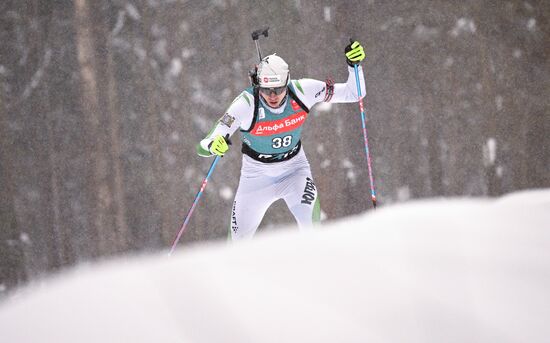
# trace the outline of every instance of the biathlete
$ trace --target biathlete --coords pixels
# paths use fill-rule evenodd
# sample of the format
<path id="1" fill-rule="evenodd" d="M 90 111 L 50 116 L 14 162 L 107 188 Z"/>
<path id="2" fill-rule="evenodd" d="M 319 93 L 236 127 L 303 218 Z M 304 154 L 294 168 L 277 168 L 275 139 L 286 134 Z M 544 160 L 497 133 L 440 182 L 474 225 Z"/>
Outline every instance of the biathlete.
<path id="1" fill-rule="evenodd" d="M 229 149 L 228 140 L 238 129 L 242 133 L 242 164 L 240 180 L 233 204 L 230 227 L 232 240 L 251 238 L 254 235 L 270 205 L 278 199 L 283 199 L 296 220 L 300 230 L 311 230 L 313 224 L 320 220 L 320 207 L 317 190 L 311 173 L 310 166 L 300 140 L 302 130 L 310 109 L 319 102 L 340 103 L 359 102 L 356 85 L 354 66 L 360 63 L 365 57 L 364 49 L 359 42 L 355 41 L 344 48 L 348 67 L 348 78 L 346 83 L 336 83 L 311 79 L 290 80 L 289 66 L 283 59 L 275 54 L 267 56 L 261 60 L 252 79 L 253 86 L 244 90 L 232 103 L 207 136 L 197 145 L 197 153 L 202 156 L 224 155 Z M 365 89 L 363 70 L 358 66 L 361 89 Z"/>

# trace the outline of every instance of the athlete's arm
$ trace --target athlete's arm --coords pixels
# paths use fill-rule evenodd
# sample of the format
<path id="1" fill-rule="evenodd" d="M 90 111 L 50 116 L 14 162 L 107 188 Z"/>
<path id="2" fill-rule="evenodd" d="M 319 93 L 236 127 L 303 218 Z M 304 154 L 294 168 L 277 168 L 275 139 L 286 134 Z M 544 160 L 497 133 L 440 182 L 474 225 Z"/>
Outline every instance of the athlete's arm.
<path id="1" fill-rule="evenodd" d="M 198 154 L 205 157 L 211 156 L 212 154 L 209 150 L 210 143 L 218 136 L 226 137 L 226 135 L 232 136 L 235 131 L 240 128 L 247 130 L 251 124 L 254 110 L 254 102 L 253 95 L 245 91 L 243 91 L 240 95 L 236 97 L 225 113 L 216 123 L 205 138 L 197 145 L 196 149 Z"/>
<path id="2" fill-rule="evenodd" d="M 359 97 L 357 91 L 357 85 L 354 68 L 348 66 L 348 78 L 346 83 L 338 83 L 334 84 L 334 93 L 332 97 L 328 102 L 333 103 L 342 103 L 359 102 Z M 358 76 L 359 76 L 362 98 L 365 94 L 365 83 L 363 71 L 362 67 L 358 65 Z"/>
<path id="3" fill-rule="evenodd" d="M 304 104 L 309 108 L 320 102 L 339 103 L 345 103 L 356 102 L 359 100 L 356 83 L 354 68 L 348 66 L 348 78 L 346 83 L 332 83 L 328 80 L 325 82 L 313 79 L 308 79 L 292 80 L 292 84 L 296 92 L 296 94 Z M 362 96 L 365 94 L 365 84 L 362 67 L 358 66 L 358 72 L 361 86 Z"/>

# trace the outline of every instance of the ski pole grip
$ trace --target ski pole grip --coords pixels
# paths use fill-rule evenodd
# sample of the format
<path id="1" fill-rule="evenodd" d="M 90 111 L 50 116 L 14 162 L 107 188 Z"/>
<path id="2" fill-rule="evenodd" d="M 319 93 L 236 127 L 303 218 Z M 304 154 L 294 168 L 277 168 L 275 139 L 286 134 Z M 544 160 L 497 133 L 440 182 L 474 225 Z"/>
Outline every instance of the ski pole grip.
<path id="1" fill-rule="evenodd" d="M 269 27 L 267 27 L 265 28 L 259 29 L 252 32 L 251 34 L 252 38 L 254 41 L 260 39 L 258 38 L 262 35 L 266 37 L 268 37 L 268 33 Z"/>
<path id="2" fill-rule="evenodd" d="M 232 145 L 232 143 L 230 139 L 229 134 L 226 134 L 226 136 L 224 138 L 226 142 L 228 145 Z"/>

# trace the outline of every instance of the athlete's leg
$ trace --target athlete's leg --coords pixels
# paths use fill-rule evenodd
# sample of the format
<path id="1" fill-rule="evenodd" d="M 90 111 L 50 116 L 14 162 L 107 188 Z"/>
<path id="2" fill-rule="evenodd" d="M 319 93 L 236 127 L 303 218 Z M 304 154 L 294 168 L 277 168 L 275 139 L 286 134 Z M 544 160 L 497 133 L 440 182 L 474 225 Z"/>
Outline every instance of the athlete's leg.
<path id="1" fill-rule="evenodd" d="M 270 178 L 260 177 L 249 178 L 241 177 L 234 201 L 231 214 L 231 222 L 230 226 L 232 239 L 235 240 L 251 238 L 255 233 L 268 208 L 276 199 L 275 190 L 275 186 L 273 182 Z"/>
<path id="2" fill-rule="evenodd" d="M 312 178 L 310 170 L 308 168 L 304 168 L 294 173 L 285 180 L 284 199 L 289 209 L 297 221 L 300 230 L 311 230 L 313 224 L 319 222 L 320 218 L 320 205 L 319 203 L 317 189 Z"/>

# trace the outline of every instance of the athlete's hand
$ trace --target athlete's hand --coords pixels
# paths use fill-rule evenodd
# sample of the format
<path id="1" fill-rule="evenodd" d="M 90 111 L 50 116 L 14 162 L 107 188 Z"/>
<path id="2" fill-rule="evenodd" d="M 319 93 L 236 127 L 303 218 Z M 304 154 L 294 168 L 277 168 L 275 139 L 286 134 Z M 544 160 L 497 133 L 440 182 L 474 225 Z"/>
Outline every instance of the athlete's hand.
<path id="1" fill-rule="evenodd" d="M 364 49 L 358 41 L 353 41 L 355 40 L 350 39 L 350 44 L 346 46 L 345 50 L 346 60 L 348 64 L 349 65 L 353 67 L 355 65 L 359 64 L 365 57 Z"/>
<path id="2" fill-rule="evenodd" d="M 209 151 L 213 154 L 217 155 L 221 157 L 228 151 L 229 147 L 228 145 L 232 145 L 229 139 L 229 135 L 226 135 L 225 139 L 223 136 L 219 135 L 214 138 L 214 139 L 209 145 Z"/>

